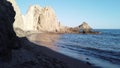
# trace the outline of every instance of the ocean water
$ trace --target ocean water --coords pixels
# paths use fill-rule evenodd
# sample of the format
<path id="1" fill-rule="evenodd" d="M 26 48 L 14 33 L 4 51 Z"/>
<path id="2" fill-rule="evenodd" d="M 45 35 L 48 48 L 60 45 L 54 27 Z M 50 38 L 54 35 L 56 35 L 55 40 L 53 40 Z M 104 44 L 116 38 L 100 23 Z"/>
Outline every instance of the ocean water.
<path id="1" fill-rule="evenodd" d="M 29 39 L 31 38 L 35 43 L 45 45 L 45 46 L 48 45 L 48 47 L 56 51 L 71 57 L 75 58 L 79 60 L 81 60 L 85 62 L 88 62 L 95 66 L 102 68 L 120 68 L 120 29 L 99 29 L 94 31 L 98 31 L 102 33 L 100 34 L 63 34 L 59 35 L 53 34 L 44 34 L 40 35 L 40 34 L 30 36 Z"/>
<path id="2" fill-rule="evenodd" d="M 59 48 L 58 51 L 64 54 L 80 60 L 87 62 L 89 62 L 94 65 L 102 68 L 120 68 L 120 30 L 118 29 L 108 29 L 110 30 L 106 29 L 102 30 L 98 29 L 100 30 L 95 30 L 100 32 L 102 33 L 97 35 L 93 34 L 65 34 L 61 35 L 59 39 L 56 43 L 55 46 L 57 46 Z"/>

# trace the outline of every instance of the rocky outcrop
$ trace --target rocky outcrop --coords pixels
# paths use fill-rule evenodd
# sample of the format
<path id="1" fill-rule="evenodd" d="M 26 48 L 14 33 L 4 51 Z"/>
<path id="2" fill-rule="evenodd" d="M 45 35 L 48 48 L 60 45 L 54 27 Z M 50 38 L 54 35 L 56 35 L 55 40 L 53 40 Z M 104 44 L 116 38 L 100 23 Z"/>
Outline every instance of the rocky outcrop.
<path id="1" fill-rule="evenodd" d="M 31 6 L 30 7 L 27 12 L 26 15 L 21 15 L 21 14 L 20 10 L 15 1 L 16 0 L 7 0 L 11 2 L 13 6 L 16 13 L 15 18 L 14 27 L 15 33 L 16 31 L 17 36 L 22 37 L 23 37 L 30 34 L 35 33 L 47 33 L 45 32 L 49 33 L 47 32 L 52 33 L 91 33 L 92 28 L 86 23 L 85 22 L 79 26 L 77 27 L 69 27 L 61 25 L 62 24 L 58 21 L 54 11 L 51 7 L 40 7 L 39 5 L 35 5 Z"/>
<path id="2" fill-rule="evenodd" d="M 30 43 L 27 39 L 19 38 L 19 40 L 15 33 L 13 29 L 13 23 L 15 19 L 14 20 L 15 14 L 15 12 L 13 8 L 11 3 L 5 0 L 0 0 L 0 67 L 3 68 L 30 68 L 28 67 L 33 68 L 66 68 L 65 65 L 65 63 L 60 61 L 60 60 L 53 58 L 41 53 L 41 49 L 43 49 L 43 48 L 39 46 L 35 46 L 37 45 Z M 22 47 L 18 49 L 17 45 L 20 44 L 21 44 Z M 14 49 L 16 50 L 13 50 Z"/>
<path id="3" fill-rule="evenodd" d="M 82 24 L 77 27 L 84 33 L 88 33 L 93 29 L 85 22 L 82 23 Z"/>
<path id="4" fill-rule="evenodd" d="M 15 12 L 13 8 L 11 3 L 6 1 L 7 0 L 0 0 L 0 68 L 75 68 L 70 66 L 72 66 L 71 64 L 75 63 L 74 64 L 74 66 L 78 66 L 78 65 L 82 66 L 81 65 L 85 66 L 87 65 L 83 63 L 83 65 L 80 61 L 80 64 L 75 60 L 61 54 L 58 54 L 58 53 L 51 50 L 47 48 L 40 46 L 34 44 L 30 42 L 25 38 L 18 38 L 15 33 L 13 29 L 13 23 L 15 19 L 14 20 L 15 14 Z M 21 45 L 21 48 L 17 46 L 17 45 Z M 70 62 L 74 62 L 72 63 L 68 63 Z M 64 61 L 67 60 L 69 61 Z M 77 63 L 79 64 L 76 64 Z"/>
<path id="5" fill-rule="evenodd" d="M 19 28 L 23 30 L 24 29 L 24 25 L 22 15 L 20 10 L 16 2 L 14 1 L 16 0 L 6 0 L 10 2 L 11 2 L 15 12 L 16 12 L 14 24 L 13 23 L 14 28 Z"/>
<path id="6" fill-rule="evenodd" d="M 11 3 L 6 1 L 7 0 L 0 0 L 0 58 L 5 59 L 3 60 L 8 60 L 11 56 L 12 49 L 17 48 L 18 47 L 17 40 L 18 42 L 18 38 L 15 33 L 13 29 L 13 23 L 15 19 L 14 20 L 15 12 L 13 8 Z"/>
<path id="7" fill-rule="evenodd" d="M 69 29 L 74 33 L 79 33 L 82 34 L 80 33 L 85 34 L 100 34 L 100 32 L 95 31 L 87 24 L 89 23 L 83 22 L 82 24 L 76 27 Z"/>
<path id="8" fill-rule="evenodd" d="M 40 5 L 33 5 L 35 6 L 31 6 L 28 11 L 26 15 L 24 17 L 23 15 L 24 23 L 25 31 L 30 31 L 45 32 L 60 33 L 83 33 L 81 32 L 85 33 L 89 33 L 92 29 L 87 23 L 83 22 L 84 23 L 77 27 L 69 27 L 61 25 L 60 22 L 58 22 L 57 18 L 55 14 L 55 13 L 51 7 L 43 7 L 45 8 L 38 6 Z M 79 31 L 82 30 L 82 32 Z"/>
<path id="9" fill-rule="evenodd" d="M 100 32 L 94 31 L 93 30 L 88 24 L 89 23 L 83 22 L 82 24 L 76 27 L 65 27 L 65 26 L 61 28 L 59 33 L 73 33 L 86 34 L 100 34 Z"/>
<path id="10" fill-rule="evenodd" d="M 38 6 L 40 5 L 33 5 L 35 6 L 31 6 L 28 11 L 26 15 L 24 17 L 23 15 L 24 25 L 25 31 L 30 31 L 45 32 L 60 33 L 91 33 L 92 28 L 87 24 L 88 23 L 82 22 L 84 23 L 77 27 L 69 27 L 61 25 L 60 22 L 58 22 L 57 18 L 54 11 L 51 7 L 43 7 L 45 8 Z M 83 32 L 80 32 L 81 31 Z"/>
<path id="11" fill-rule="evenodd" d="M 60 30 L 60 32 L 63 33 L 90 33 L 92 29 L 86 22 L 83 22 L 82 24 L 76 27 L 69 27 L 65 26 L 67 27 L 63 26 Z"/>
<path id="12" fill-rule="evenodd" d="M 25 31 L 40 31 L 43 32 L 41 31 L 46 32 L 56 32 L 60 30 L 60 24 L 57 19 L 55 13 L 51 7 L 44 7 L 44 8 L 37 5 L 33 5 L 35 6 L 31 6 L 28 11 L 26 15 L 24 16 L 23 17 L 24 21 Z"/>

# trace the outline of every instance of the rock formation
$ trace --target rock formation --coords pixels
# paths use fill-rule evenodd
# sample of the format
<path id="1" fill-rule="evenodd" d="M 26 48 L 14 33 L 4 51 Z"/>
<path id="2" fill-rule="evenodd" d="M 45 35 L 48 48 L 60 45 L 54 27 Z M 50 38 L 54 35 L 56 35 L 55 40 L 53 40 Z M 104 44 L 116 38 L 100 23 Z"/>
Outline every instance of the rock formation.
<path id="1" fill-rule="evenodd" d="M 25 31 L 37 31 L 52 32 L 56 32 L 60 30 L 60 23 L 59 23 L 53 10 L 51 7 L 47 7 L 43 8 L 37 5 L 33 5 L 35 6 L 31 6 L 28 11 L 26 15 L 24 16 L 23 17 L 24 21 Z"/>
<path id="2" fill-rule="evenodd" d="M 86 22 L 83 22 L 79 27 L 79 28 L 84 30 L 88 30 L 88 31 L 92 29 Z"/>
<path id="3" fill-rule="evenodd" d="M 91 30 L 92 29 L 87 23 L 83 22 L 84 23 L 77 27 L 71 27 L 63 26 L 59 23 L 61 22 L 58 22 L 57 18 L 54 11 L 51 7 L 47 7 L 43 8 L 38 5 L 34 5 L 30 7 L 26 15 L 24 17 L 23 15 L 24 25 L 25 31 L 33 31 L 42 32 L 46 32 L 61 33 L 80 33 L 80 31 L 81 29 L 83 33 L 89 33 Z"/>
<path id="4" fill-rule="evenodd" d="M 83 31 L 83 33 L 88 33 L 93 29 L 85 22 L 83 22 L 79 27 L 79 29 Z"/>
<path id="5" fill-rule="evenodd" d="M 37 32 L 42 33 L 48 32 L 57 33 L 80 33 L 84 32 L 82 33 L 87 33 L 91 32 L 91 28 L 88 24 L 84 22 L 84 23 L 77 27 L 69 27 L 61 25 L 62 24 L 58 21 L 54 11 L 51 7 L 40 7 L 39 5 L 35 5 L 31 6 L 30 7 L 27 12 L 26 15 L 21 15 L 21 14 L 20 10 L 15 1 L 16 0 L 7 0 L 11 2 L 13 6 L 16 13 L 15 18 L 14 25 L 14 29 L 17 35 L 17 36 L 22 37 L 28 35 L 32 33 L 39 33 Z M 82 32 L 79 31 L 82 30 Z"/>
<path id="6" fill-rule="evenodd" d="M 66 67 L 65 67 L 65 63 L 60 61 L 60 60 L 53 58 L 50 57 L 45 55 L 45 54 L 40 53 L 42 48 L 40 50 L 40 46 L 36 46 L 36 45 L 29 42 L 28 41 L 28 40 L 21 38 L 19 39 L 16 35 L 13 29 L 13 23 L 15 19 L 14 20 L 15 14 L 15 12 L 13 8 L 11 3 L 6 1 L 7 0 L 0 0 L 0 68 L 68 68 Z M 18 44 L 21 44 L 22 47 L 18 49 Z M 12 49 L 17 49 L 15 50 Z"/>
<path id="7" fill-rule="evenodd" d="M 0 68 L 74 68 L 75 66 L 79 66 L 79 62 L 78 64 L 77 60 L 72 59 L 66 56 L 64 56 L 61 54 L 59 54 L 47 48 L 40 46 L 34 44 L 30 42 L 25 38 L 18 38 L 15 33 L 13 29 L 13 23 L 15 20 L 14 18 L 16 13 L 15 12 L 11 3 L 5 0 L 0 0 Z M 87 65 L 83 63 L 83 64 L 80 62 L 81 65 L 85 66 Z M 70 67 L 73 66 L 70 64 L 73 64 L 74 63 L 74 67 Z M 71 60 L 69 61 L 65 61 L 64 58 L 67 60 Z M 18 47 L 19 44 L 22 47 Z M 73 63 L 69 63 L 69 62 L 73 62 Z M 89 68 L 89 66 L 87 67 Z M 59 57 L 56 57 L 57 56 Z"/>
<path id="8" fill-rule="evenodd" d="M 79 32 L 79 33 L 88 34 L 99 34 L 101 32 L 93 31 L 93 29 L 85 22 L 82 23 L 82 24 L 77 27 L 73 28 L 80 31 Z"/>
<path id="9" fill-rule="evenodd" d="M 16 0 L 6 0 L 10 2 L 11 2 L 15 12 L 16 12 L 14 24 L 13 23 L 14 28 L 19 28 L 23 30 L 24 29 L 24 25 L 22 15 L 20 10 L 16 2 L 14 1 Z"/>
<path id="10" fill-rule="evenodd" d="M 14 20 L 15 14 L 15 12 L 13 8 L 11 3 L 5 0 L 0 0 L 0 68 L 53 68 L 51 67 L 56 68 L 66 68 L 65 65 L 65 63 L 60 61 L 60 60 L 47 56 L 45 55 L 47 54 L 42 54 L 40 48 L 44 50 L 42 47 L 38 46 L 37 46 L 34 44 L 30 43 L 27 39 L 23 38 L 18 38 L 15 33 L 13 29 L 13 23 L 15 19 Z M 22 47 L 18 49 L 18 46 L 15 45 L 19 45 L 17 44 L 21 44 Z M 12 50 L 15 49 L 17 50 Z"/>
<path id="11" fill-rule="evenodd" d="M 12 49 L 16 48 L 17 46 L 18 48 L 17 40 L 18 42 L 18 38 L 15 33 L 13 29 L 13 23 L 15 19 L 14 20 L 15 12 L 13 8 L 11 3 L 6 1 L 7 0 L 0 0 L 0 56 L 2 59 L 7 60 L 11 57 L 11 53 Z"/>

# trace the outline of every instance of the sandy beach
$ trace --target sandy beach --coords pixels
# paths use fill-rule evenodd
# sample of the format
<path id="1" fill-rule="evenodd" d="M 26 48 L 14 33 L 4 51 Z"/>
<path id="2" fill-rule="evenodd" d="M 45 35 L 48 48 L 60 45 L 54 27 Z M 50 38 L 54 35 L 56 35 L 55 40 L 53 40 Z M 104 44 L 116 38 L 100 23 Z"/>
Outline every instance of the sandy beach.
<path id="1" fill-rule="evenodd" d="M 59 61 L 57 62 L 61 62 L 62 63 L 50 62 L 51 63 L 62 65 L 61 64 L 64 66 L 60 68 L 93 68 L 93 66 L 90 66 L 92 65 L 87 62 L 86 63 L 76 59 L 72 58 L 68 56 L 66 56 L 57 52 L 56 52 L 53 50 L 57 48 L 54 48 L 54 44 L 57 40 L 59 37 L 59 35 L 57 34 L 39 34 L 41 35 L 37 34 L 39 35 L 33 35 L 28 38 L 35 43 L 35 41 L 36 41 L 38 45 L 35 46 L 34 52 L 38 52 L 37 51 L 41 52 L 41 54 L 43 54 L 47 56 L 49 60 L 50 59 L 53 59 Z"/>

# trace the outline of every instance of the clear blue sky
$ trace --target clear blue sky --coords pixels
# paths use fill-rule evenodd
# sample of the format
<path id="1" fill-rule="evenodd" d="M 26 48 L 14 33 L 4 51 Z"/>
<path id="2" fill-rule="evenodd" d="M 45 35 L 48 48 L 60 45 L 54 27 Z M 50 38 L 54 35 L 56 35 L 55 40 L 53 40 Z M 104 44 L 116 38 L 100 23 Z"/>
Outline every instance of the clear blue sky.
<path id="1" fill-rule="evenodd" d="M 29 6 L 31 5 L 38 4 L 43 7 L 47 5 L 47 6 L 51 6 L 54 9 L 58 19 L 63 25 L 72 26 L 76 26 L 82 23 L 83 22 L 87 22 L 91 27 L 99 29 L 120 29 L 120 0 L 46 0 L 46 2 L 45 4 L 45 0 L 16 0 L 18 5 L 21 10 L 21 11 L 24 15 L 28 9 Z"/>

